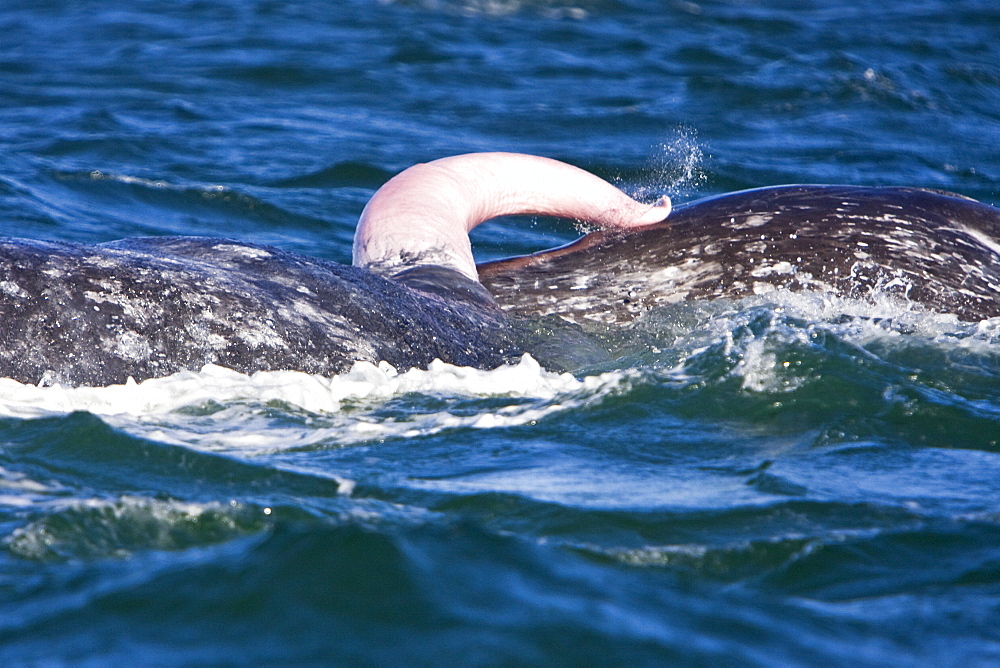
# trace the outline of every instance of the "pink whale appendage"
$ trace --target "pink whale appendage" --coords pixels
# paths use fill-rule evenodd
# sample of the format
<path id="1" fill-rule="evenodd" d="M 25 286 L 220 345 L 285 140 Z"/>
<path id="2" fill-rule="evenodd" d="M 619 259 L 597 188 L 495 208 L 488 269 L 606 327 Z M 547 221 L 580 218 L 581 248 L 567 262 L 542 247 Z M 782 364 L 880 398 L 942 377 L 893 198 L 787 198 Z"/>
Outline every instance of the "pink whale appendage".
<path id="1" fill-rule="evenodd" d="M 474 280 L 478 278 L 468 233 L 482 222 L 503 215 L 544 215 L 577 219 L 608 229 L 637 227 L 661 222 L 670 214 L 670 198 L 664 197 L 654 205 L 640 203 L 596 175 L 560 161 L 531 155 L 493 152 L 458 155 L 412 166 L 392 178 L 377 191 L 363 211 L 354 237 L 353 262 L 354 266 L 393 267 L 417 263 L 441 265 L 455 269 Z"/>

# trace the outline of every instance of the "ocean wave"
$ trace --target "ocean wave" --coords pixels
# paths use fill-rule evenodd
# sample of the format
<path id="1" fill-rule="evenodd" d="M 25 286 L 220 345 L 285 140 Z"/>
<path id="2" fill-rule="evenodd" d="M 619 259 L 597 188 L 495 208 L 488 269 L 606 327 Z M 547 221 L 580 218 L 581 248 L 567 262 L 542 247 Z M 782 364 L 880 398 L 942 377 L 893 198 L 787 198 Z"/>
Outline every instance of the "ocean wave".
<path id="1" fill-rule="evenodd" d="M 40 519 L 18 528 L 4 538 L 3 545 L 13 554 L 21 558 L 39 560 L 87 559 L 110 557 L 124 558 L 138 550 L 181 550 L 196 546 L 219 543 L 262 531 L 270 522 L 273 511 L 271 507 L 260 507 L 235 501 L 203 503 L 129 496 L 113 500 L 97 499 L 63 500 L 59 509 L 52 509 Z"/>
<path id="2" fill-rule="evenodd" d="M 99 388 L 25 385 L 9 379 L 0 379 L 0 417 L 33 418 L 84 410 L 127 432 L 164 442 L 186 444 L 198 448 L 233 450 L 246 454 L 281 449 L 350 444 L 389 438 L 406 438 L 459 428 L 485 429 L 534 423 L 549 415 L 600 401 L 605 395 L 626 391 L 636 371 L 611 371 L 577 379 L 572 374 L 546 371 L 527 354 L 518 363 L 487 371 L 435 361 L 427 368 L 400 372 L 388 364 L 356 363 L 349 372 L 331 378 L 294 371 L 259 372 L 248 375 L 210 364 L 198 372 L 181 372 L 168 377 Z M 393 412 L 390 402 L 401 397 L 412 403 L 414 396 L 480 401 L 475 406 L 428 404 L 424 410 L 412 404 Z"/>

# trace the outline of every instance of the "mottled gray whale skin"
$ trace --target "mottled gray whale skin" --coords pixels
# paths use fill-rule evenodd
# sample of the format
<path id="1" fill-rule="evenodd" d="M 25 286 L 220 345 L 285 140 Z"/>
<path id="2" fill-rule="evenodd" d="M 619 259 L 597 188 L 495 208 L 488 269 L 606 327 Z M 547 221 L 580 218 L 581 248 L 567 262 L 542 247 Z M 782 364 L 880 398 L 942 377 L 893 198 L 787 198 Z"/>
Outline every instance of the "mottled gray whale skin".
<path id="1" fill-rule="evenodd" d="M 401 369 L 424 367 L 436 358 L 458 365 L 491 368 L 516 360 L 522 351 L 509 321 L 481 286 L 457 272 L 439 267 L 416 267 L 390 279 L 366 269 L 317 260 L 263 246 L 218 239 L 192 238 L 144 238 L 97 245 L 41 242 L 22 239 L 0 239 L 0 376 L 31 383 L 101 386 L 163 376 L 213 363 L 244 372 L 291 369 L 330 375 L 347 370 L 357 360 L 386 361 Z"/>
<path id="2" fill-rule="evenodd" d="M 822 291 L 862 300 L 877 294 L 893 295 L 970 322 L 1000 316 L 1000 209 L 953 194 L 916 188 L 802 185 L 762 188 L 707 198 L 676 207 L 666 222 L 622 232 L 597 231 L 567 246 L 533 255 L 479 265 L 481 281 L 508 313 L 529 318 L 556 316 L 580 325 L 604 326 L 627 323 L 656 306 L 692 299 L 736 299 L 779 289 Z"/>

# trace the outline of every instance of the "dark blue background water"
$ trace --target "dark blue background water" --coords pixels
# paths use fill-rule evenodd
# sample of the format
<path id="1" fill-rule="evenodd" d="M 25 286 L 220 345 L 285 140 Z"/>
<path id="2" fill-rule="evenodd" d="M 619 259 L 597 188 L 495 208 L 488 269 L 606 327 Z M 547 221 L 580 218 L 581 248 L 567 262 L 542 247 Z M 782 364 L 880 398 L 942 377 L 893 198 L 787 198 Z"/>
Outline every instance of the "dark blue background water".
<path id="1" fill-rule="evenodd" d="M 818 296 L 734 306 L 682 305 L 658 313 L 608 343 L 621 356 L 612 364 L 560 377 L 531 366 L 478 375 L 446 369 L 402 377 L 373 369 L 326 381 L 290 375 L 252 380 L 214 371 L 139 388 L 85 394 L 0 385 L 0 639 L 3 664 L 612 663 L 966 665 L 1000 662 L 1000 326 L 890 310 L 888 314 Z M 522 151 L 568 160 L 647 198 L 667 192 L 677 199 L 790 181 L 938 187 L 1000 205 L 1000 9 L 993 0 L 892 0 L 880 3 L 492 0 L 108 3 L 7 0 L 0 9 L 0 217 L 3 235 L 95 241 L 152 233 L 236 236 L 347 263 L 356 216 L 381 182 L 415 162 L 474 150 Z M 487 224 L 475 236 L 480 259 L 527 252 L 573 239 L 577 231 L 549 220 L 514 219 Z"/>

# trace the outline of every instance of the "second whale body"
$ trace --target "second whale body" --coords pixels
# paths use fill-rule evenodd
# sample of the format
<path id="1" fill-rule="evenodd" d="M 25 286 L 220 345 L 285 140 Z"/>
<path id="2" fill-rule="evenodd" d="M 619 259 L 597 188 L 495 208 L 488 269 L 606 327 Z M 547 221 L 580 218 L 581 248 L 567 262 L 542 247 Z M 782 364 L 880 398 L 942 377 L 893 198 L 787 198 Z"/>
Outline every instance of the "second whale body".
<path id="1" fill-rule="evenodd" d="M 857 299 L 892 298 L 972 322 L 1000 316 L 1000 209 L 952 193 L 914 188 L 798 185 L 756 189 L 711 197 L 675 207 L 668 221 L 625 231 L 596 231 L 565 247 L 531 255 L 483 264 L 479 268 L 481 280 L 507 312 L 523 317 L 556 316 L 579 325 L 622 325 L 658 306 L 691 299 L 737 299 L 779 290 L 811 290 Z"/>

